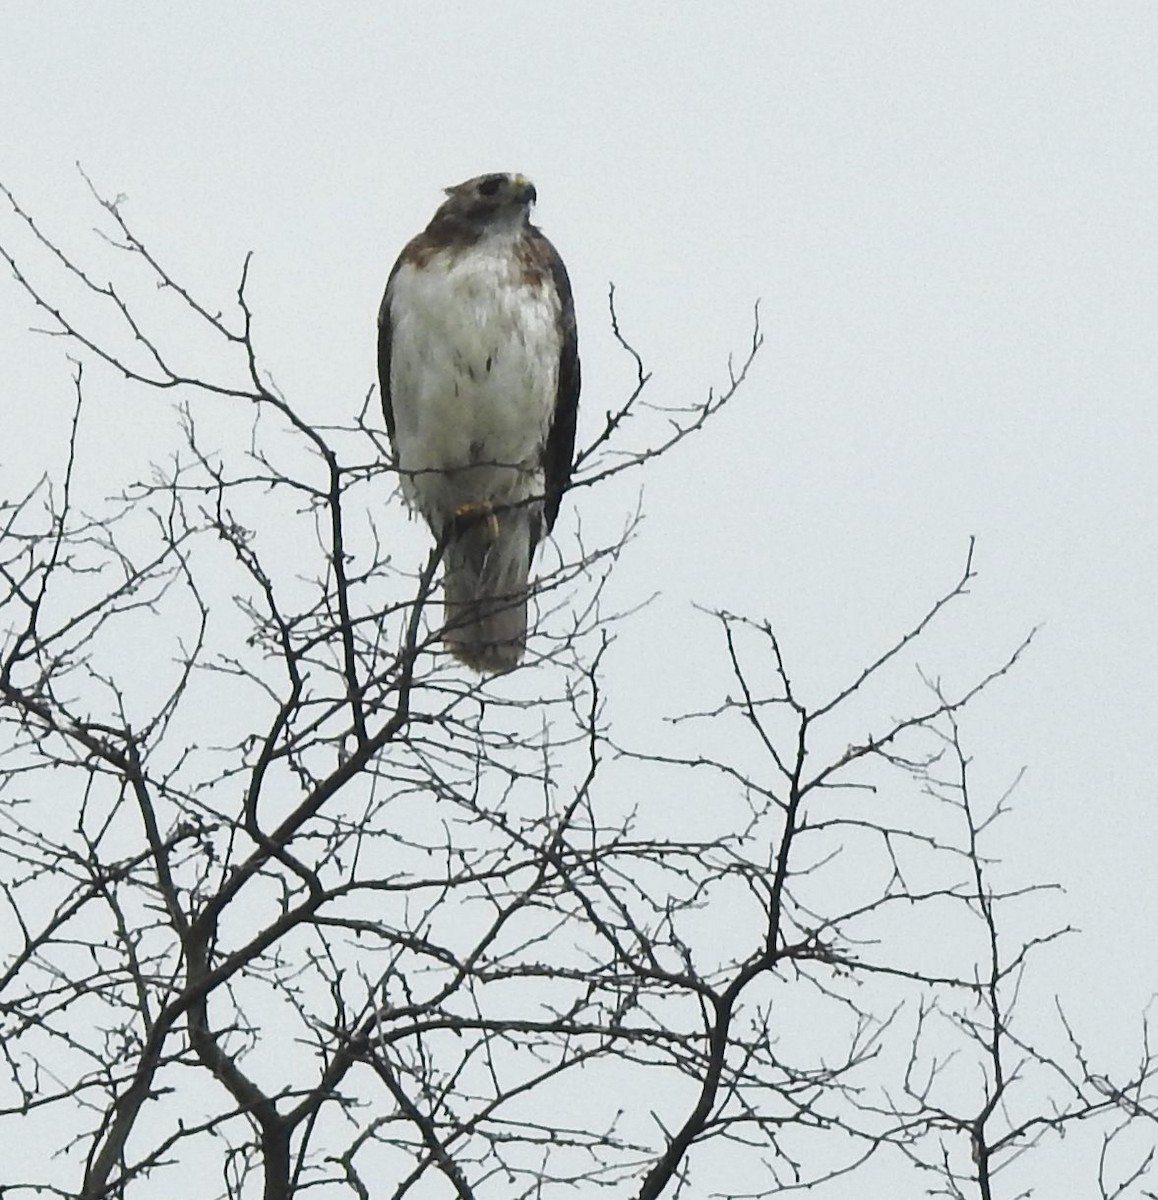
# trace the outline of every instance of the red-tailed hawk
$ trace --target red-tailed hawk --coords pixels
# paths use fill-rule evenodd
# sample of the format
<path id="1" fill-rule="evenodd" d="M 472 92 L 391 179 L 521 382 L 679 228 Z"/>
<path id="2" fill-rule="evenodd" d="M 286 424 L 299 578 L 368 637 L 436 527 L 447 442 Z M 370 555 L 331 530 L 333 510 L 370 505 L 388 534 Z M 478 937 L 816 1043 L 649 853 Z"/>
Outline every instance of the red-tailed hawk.
<path id="1" fill-rule="evenodd" d="M 446 198 L 424 231 L 406 245 L 390 273 L 379 315 L 379 369 L 384 412 L 405 499 L 423 516 L 443 546 L 445 609 L 444 641 L 459 659 L 479 672 L 502 672 L 516 666 L 526 646 L 529 567 L 537 544 L 553 526 L 572 467 L 580 373 L 572 296 L 567 271 L 553 246 L 528 217 L 537 191 L 523 175 L 487 174 L 446 189 Z"/>

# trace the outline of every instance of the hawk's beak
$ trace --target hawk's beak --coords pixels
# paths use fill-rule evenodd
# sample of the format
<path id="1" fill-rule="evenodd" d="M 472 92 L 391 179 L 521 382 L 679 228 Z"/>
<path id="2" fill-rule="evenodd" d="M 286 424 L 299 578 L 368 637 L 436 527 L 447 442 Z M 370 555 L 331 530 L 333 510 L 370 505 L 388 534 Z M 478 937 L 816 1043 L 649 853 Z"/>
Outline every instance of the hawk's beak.
<path id="1" fill-rule="evenodd" d="M 532 205 L 537 201 L 537 192 L 532 182 L 522 175 L 515 175 L 513 182 L 518 190 L 521 202 Z"/>

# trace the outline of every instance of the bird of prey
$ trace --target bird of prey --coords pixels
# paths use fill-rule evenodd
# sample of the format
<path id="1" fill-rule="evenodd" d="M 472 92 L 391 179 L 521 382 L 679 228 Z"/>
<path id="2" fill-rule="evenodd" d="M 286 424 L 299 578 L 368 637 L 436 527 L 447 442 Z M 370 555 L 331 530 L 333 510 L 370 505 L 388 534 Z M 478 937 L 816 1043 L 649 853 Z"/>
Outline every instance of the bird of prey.
<path id="1" fill-rule="evenodd" d="M 426 228 L 406 245 L 391 270 L 379 314 L 379 371 L 384 414 L 405 499 L 426 520 L 442 549 L 445 614 L 443 640 L 457 658 L 480 673 L 510 671 L 520 660 L 526 646 L 530 566 L 537 544 L 552 528 L 572 470 L 580 373 L 572 293 L 566 269 L 554 246 L 529 219 L 537 190 L 521 174 L 493 173 L 452 186 Z"/>

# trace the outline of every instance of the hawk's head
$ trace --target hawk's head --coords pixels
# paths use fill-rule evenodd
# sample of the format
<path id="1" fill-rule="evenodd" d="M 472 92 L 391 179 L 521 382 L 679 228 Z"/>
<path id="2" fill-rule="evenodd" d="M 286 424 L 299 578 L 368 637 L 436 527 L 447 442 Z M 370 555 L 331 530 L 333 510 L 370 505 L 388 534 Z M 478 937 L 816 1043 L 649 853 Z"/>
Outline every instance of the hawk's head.
<path id="1" fill-rule="evenodd" d="M 521 229 L 529 223 L 529 212 L 536 199 L 536 188 L 526 177 L 520 174 L 493 173 L 476 177 L 445 189 L 447 197 L 431 221 L 431 232 L 440 226 L 466 227 L 480 233 L 485 230 L 498 228 Z"/>

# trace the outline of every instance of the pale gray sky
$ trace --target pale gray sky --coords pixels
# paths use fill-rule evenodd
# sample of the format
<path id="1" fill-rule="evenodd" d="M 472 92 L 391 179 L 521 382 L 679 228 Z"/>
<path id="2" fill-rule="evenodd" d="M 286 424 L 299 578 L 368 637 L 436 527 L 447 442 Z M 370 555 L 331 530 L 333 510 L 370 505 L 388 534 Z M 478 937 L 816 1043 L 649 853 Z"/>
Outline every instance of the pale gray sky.
<path id="1" fill-rule="evenodd" d="M 646 476 L 644 529 L 617 576 L 616 597 L 626 604 L 659 587 L 654 613 L 619 640 L 609 671 L 617 707 L 676 711 L 722 674 L 713 627 L 692 602 L 772 619 L 805 686 L 819 692 L 883 646 L 957 575 L 974 534 L 980 583 L 926 666 L 953 679 L 1008 652 L 1033 624 L 1044 628 L 1028 659 L 979 707 L 966 728 L 981 778 L 997 788 L 1028 765 L 1004 845 L 1015 876 L 1059 879 L 1069 893 L 1055 911 L 1085 931 L 1053 958 L 1054 984 L 1084 1019 L 1126 1024 L 1158 986 L 1156 841 L 1158 677 L 1158 9 L 1148 3 L 589 4 L 566 7 L 496 0 L 491 4 L 0 4 L 0 173 L 51 232 L 80 247 L 95 217 L 74 161 L 107 193 L 127 196 L 126 212 L 183 281 L 228 299 L 246 250 L 254 250 L 252 299 L 264 358 L 301 411 L 321 421 L 346 419 L 374 381 L 374 321 L 385 274 L 400 245 L 428 219 L 444 185 L 486 170 L 522 170 L 539 186 L 538 220 L 565 256 L 576 290 L 584 368 L 583 429 L 625 396 L 631 367 L 611 342 L 605 292 L 615 281 L 622 327 L 655 374 L 653 400 L 691 402 L 725 379 L 727 354 L 744 352 L 758 298 L 767 342 L 748 386 L 714 426 Z M 5 468 L 38 470 L 36 452 L 62 438 L 71 394 L 59 344 L 21 334 L 31 319 L 12 287 L 0 287 Z M 618 516 L 632 505 L 631 481 L 567 501 Z M 110 401 L 108 450 L 131 436 Z"/>

